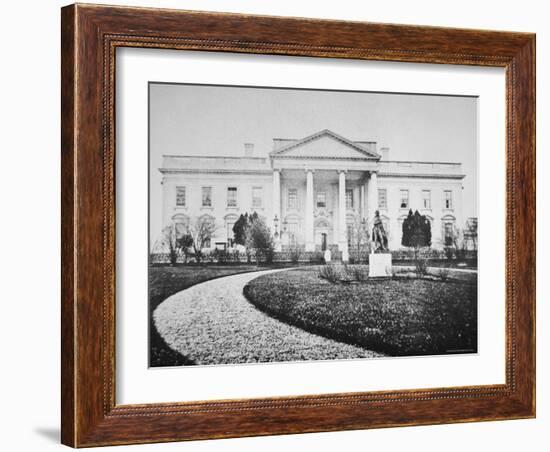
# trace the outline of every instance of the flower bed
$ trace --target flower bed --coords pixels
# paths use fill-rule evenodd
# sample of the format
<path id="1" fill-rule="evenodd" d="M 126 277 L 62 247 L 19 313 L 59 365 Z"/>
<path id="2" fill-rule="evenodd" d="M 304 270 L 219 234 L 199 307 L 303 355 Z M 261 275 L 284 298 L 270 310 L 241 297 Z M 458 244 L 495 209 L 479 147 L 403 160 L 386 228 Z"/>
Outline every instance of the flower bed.
<path id="1" fill-rule="evenodd" d="M 445 281 L 434 279 L 397 277 L 380 280 L 349 281 L 345 283 L 332 283 L 320 277 L 318 268 L 310 267 L 263 276 L 251 281 L 244 289 L 245 296 L 257 308 L 282 321 L 319 335 L 394 356 L 426 355 L 454 353 L 473 353 L 477 351 L 477 274 L 463 275 L 461 280 L 450 279 Z"/>

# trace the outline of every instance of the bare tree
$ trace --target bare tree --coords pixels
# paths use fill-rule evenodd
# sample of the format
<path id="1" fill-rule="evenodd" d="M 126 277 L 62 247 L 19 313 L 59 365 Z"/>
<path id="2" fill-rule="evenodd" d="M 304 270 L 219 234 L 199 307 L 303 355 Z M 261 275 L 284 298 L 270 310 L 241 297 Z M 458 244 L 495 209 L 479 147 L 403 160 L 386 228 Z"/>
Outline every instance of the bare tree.
<path id="1" fill-rule="evenodd" d="M 466 228 L 464 234 L 465 239 L 471 242 L 472 251 L 477 252 L 478 240 L 478 223 L 477 218 L 470 218 L 466 224 Z"/>
<path id="2" fill-rule="evenodd" d="M 366 256 L 370 249 L 370 237 L 368 223 L 366 220 L 362 220 L 358 215 L 350 226 L 352 226 L 348 231 L 348 233 L 351 233 L 350 241 L 352 245 L 356 250 L 358 259 L 360 261 L 367 258 Z"/>
<path id="3" fill-rule="evenodd" d="M 193 241 L 193 247 L 195 259 L 200 264 L 202 256 L 202 249 L 207 242 L 212 238 L 218 229 L 218 227 L 214 220 L 203 216 L 204 217 L 198 217 L 189 222 L 187 228 L 187 232 Z"/>
<path id="4" fill-rule="evenodd" d="M 169 225 L 162 229 L 160 236 L 155 243 L 153 247 L 153 251 L 159 252 L 167 252 L 171 265 L 175 265 L 177 263 L 178 253 L 178 245 L 175 225 Z"/>

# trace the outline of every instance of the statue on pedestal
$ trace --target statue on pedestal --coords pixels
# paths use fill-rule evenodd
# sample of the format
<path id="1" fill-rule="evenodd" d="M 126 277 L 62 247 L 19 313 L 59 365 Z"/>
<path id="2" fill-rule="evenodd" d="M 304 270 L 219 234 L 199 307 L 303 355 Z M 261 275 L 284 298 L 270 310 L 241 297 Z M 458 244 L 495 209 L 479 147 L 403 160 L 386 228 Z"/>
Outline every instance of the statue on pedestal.
<path id="1" fill-rule="evenodd" d="M 377 210 L 374 217 L 372 235 L 372 252 L 382 251 L 388 251 L 388 239 L 381 218 L 380 220 L 379 211 Z"/>
<path id="2" fill-rule="evenodd" d="M 379 215 L 378 209 L 375 213 L 373 224 L 372 237 L 371 253 L 369 256 L 369 277 L 392 277 L 392 255 L 389 251 L 388 242 L 388 238 Z"/>

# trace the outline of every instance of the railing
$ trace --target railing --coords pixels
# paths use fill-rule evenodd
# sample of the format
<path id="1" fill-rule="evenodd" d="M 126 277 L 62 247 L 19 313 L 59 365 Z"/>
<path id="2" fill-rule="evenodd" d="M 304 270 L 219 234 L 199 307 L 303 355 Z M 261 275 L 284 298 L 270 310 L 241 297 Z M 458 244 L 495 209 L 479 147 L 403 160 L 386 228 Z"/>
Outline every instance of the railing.
<path id="1" fill-rule="evenodd" d="M 266 253 L 253 250 L 246 252 L 234 250 L 216 250 L 203 254 L 200 258 L 200 263 L 207 264 L 236 264 L 257 263 L 256 257 L 260 263 L 292 263 L 301 264 L 305 263 L 320 264 L 324 263 L 324 251 L 307 251 L 303 249 L 289 249 L 278 252 L 274 252 L 271 259 L 267 258 Z M 449 260 L 460 259 L 471 260 L 477 258 L 477 250 L 458 250 L 450 247 L 443 249 L 421 249 L 417 252 L 413 249 L 400 249 L 391 251 L 393 261 L 411 261 L 417 258 L 432 260 Z M 369 257 L 369 252 L 349 249 L 349 260 L 350 264 L 368 263 Z M 155 265 L 171 264 L 170 253 L 151 253 L 150 258 L 150 264 Z M 182 253 L 176 253 L 175 264 L 198 263 L 195 256 L 186 256 Z M 331 250 L 331 261 L 342 261 L 342 252 Z"/>
<path id="2" fill-rule="evenodd" d="M 461 175 L 462 167 L 460 163 L 434 162 L 402 161 L 380 161 L 380 173 L 400 173 L 407 174 L 405 173 L 434 174 L 444 174 Z"/>

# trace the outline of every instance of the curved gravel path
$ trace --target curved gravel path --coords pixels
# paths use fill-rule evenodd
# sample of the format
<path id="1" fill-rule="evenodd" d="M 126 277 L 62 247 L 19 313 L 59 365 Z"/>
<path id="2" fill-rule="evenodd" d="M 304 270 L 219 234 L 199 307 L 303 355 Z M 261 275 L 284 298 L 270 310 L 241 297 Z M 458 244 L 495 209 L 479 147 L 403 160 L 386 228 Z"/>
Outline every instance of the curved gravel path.
<path id="1" fill-rule="evenodd" d="M 251 305 L 243 295 L 243 288 L 249 281 L 263 275 L 284 270 L 267 270 L 258 272 L 233 275 L 216 279 L 195 285 L 168 298 L 157 307 L 153 314 L 155 324 L 158 331 L 170 347 L 193 360 L 197 365 L 289 361 L 367 358 L 384 356 L 378 353 L 335 341 L 312 334 L 269 317 Z"/>

